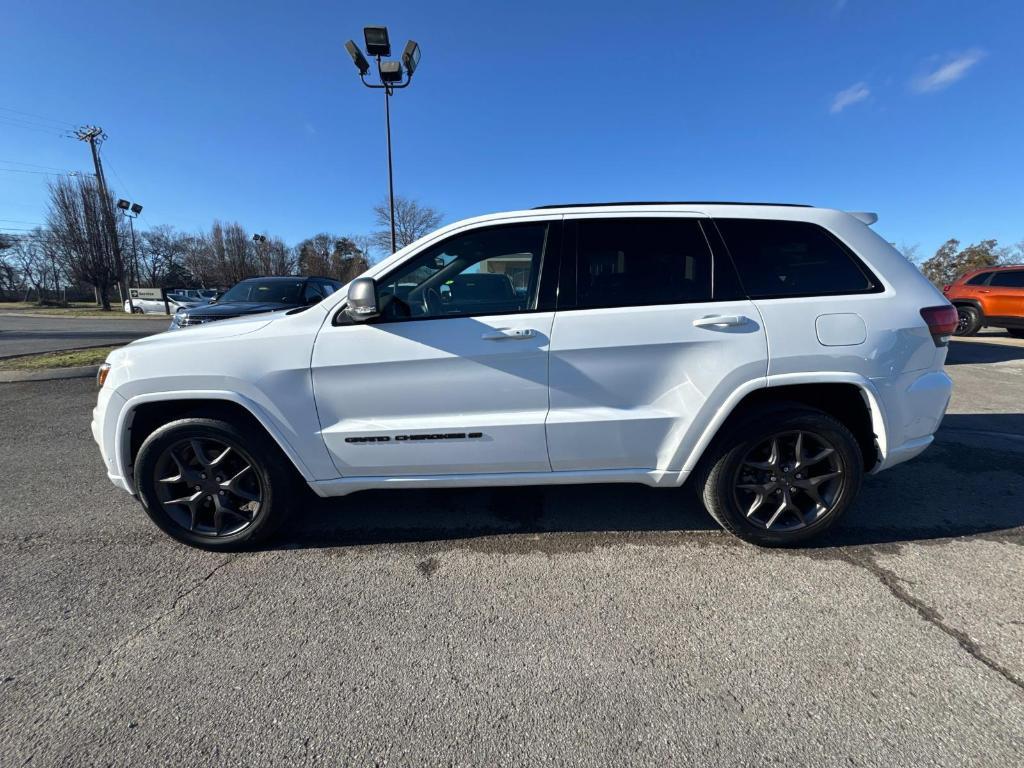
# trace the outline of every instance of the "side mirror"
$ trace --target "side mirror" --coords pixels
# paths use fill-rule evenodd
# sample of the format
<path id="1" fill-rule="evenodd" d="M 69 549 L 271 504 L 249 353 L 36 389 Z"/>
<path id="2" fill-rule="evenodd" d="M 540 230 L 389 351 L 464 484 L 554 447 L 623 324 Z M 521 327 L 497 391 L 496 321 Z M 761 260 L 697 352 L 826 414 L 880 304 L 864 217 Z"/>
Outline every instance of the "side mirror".
<path id="1" fill-rule="evenodd" d="M 373 279 L 364 277 L 353 280 L 349 286 L 347 297 L 346 315 L 355 322 L 362 322 L 377 317 L 379 313 L 376 286 Z"/>

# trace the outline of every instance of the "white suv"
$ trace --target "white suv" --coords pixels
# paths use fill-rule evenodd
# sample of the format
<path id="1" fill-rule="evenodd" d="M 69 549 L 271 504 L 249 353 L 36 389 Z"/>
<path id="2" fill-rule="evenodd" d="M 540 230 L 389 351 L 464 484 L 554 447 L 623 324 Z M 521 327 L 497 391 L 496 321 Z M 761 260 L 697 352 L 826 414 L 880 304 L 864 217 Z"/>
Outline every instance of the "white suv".
<path id="1" fill-rule="evenodd" d="M 113 352 L 99 372 L 100 391 L 91 426 L 112 482 L 137 496 L 156 525 L 183 542 L 216 550 L 255 543 L 281 527 L 303 481 L 325 498 L 370 489 L 634 482 L 674 489 L 690 478 L 717 522 L 744 539 L 766 545 L 792 544 L 830 528 L 855 498 L 865 472 L 877 472 L 918 455 L 931 443 L 952 393 L 943 365 L 957 313 L 908 261 L 868 227 L 877 217 L 812 207 L 705 203 L 647 203 L 551 207 L 485 216 L 454 223 L 404 248 L 319 304 L 286 312 L 239 318 L 147 338 Z"/>

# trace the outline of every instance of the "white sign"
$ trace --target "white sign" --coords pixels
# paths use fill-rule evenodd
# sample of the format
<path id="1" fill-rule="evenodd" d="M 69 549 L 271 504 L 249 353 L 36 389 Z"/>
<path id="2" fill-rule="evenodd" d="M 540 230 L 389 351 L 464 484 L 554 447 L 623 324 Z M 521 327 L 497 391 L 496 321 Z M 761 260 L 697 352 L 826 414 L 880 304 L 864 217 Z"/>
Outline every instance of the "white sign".
<path id="1" fill-rule="evenodd" d="M 130 295 L 132 299 L 143 299 L 162 300 L 163 296 L 162 289 L 158 288 L 130 288 Z"/>

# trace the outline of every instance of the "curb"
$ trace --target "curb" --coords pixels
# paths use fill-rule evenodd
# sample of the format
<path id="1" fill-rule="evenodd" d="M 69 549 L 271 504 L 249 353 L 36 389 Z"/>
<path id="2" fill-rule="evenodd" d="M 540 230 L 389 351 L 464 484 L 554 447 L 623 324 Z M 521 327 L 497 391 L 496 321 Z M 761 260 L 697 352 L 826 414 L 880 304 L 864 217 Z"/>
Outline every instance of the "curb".
<path id="1" fill-rule="evenodd" d="M 90 378 L 95 377 L 99 366 L 94 364 L 93 366 L 86 366 L 17 371 L 19 370 L 0 371 L 0 383 L 8 383 L 32 381 L 46 381 L 68 379 Z"/>

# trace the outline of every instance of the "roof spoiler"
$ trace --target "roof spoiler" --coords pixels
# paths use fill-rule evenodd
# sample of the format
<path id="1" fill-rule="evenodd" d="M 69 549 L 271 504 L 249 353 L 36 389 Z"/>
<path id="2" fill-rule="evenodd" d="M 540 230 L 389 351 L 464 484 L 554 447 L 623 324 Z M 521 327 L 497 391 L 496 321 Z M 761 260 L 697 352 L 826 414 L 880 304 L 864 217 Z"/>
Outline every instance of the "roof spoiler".
<path id="1" fill-rule="evenodd" d="M 871 212 L 859 212 L 849 211 L 848 214 L 865 224 L 869 226 L 877 222 L 879 217 L 877 213 Z"/>

